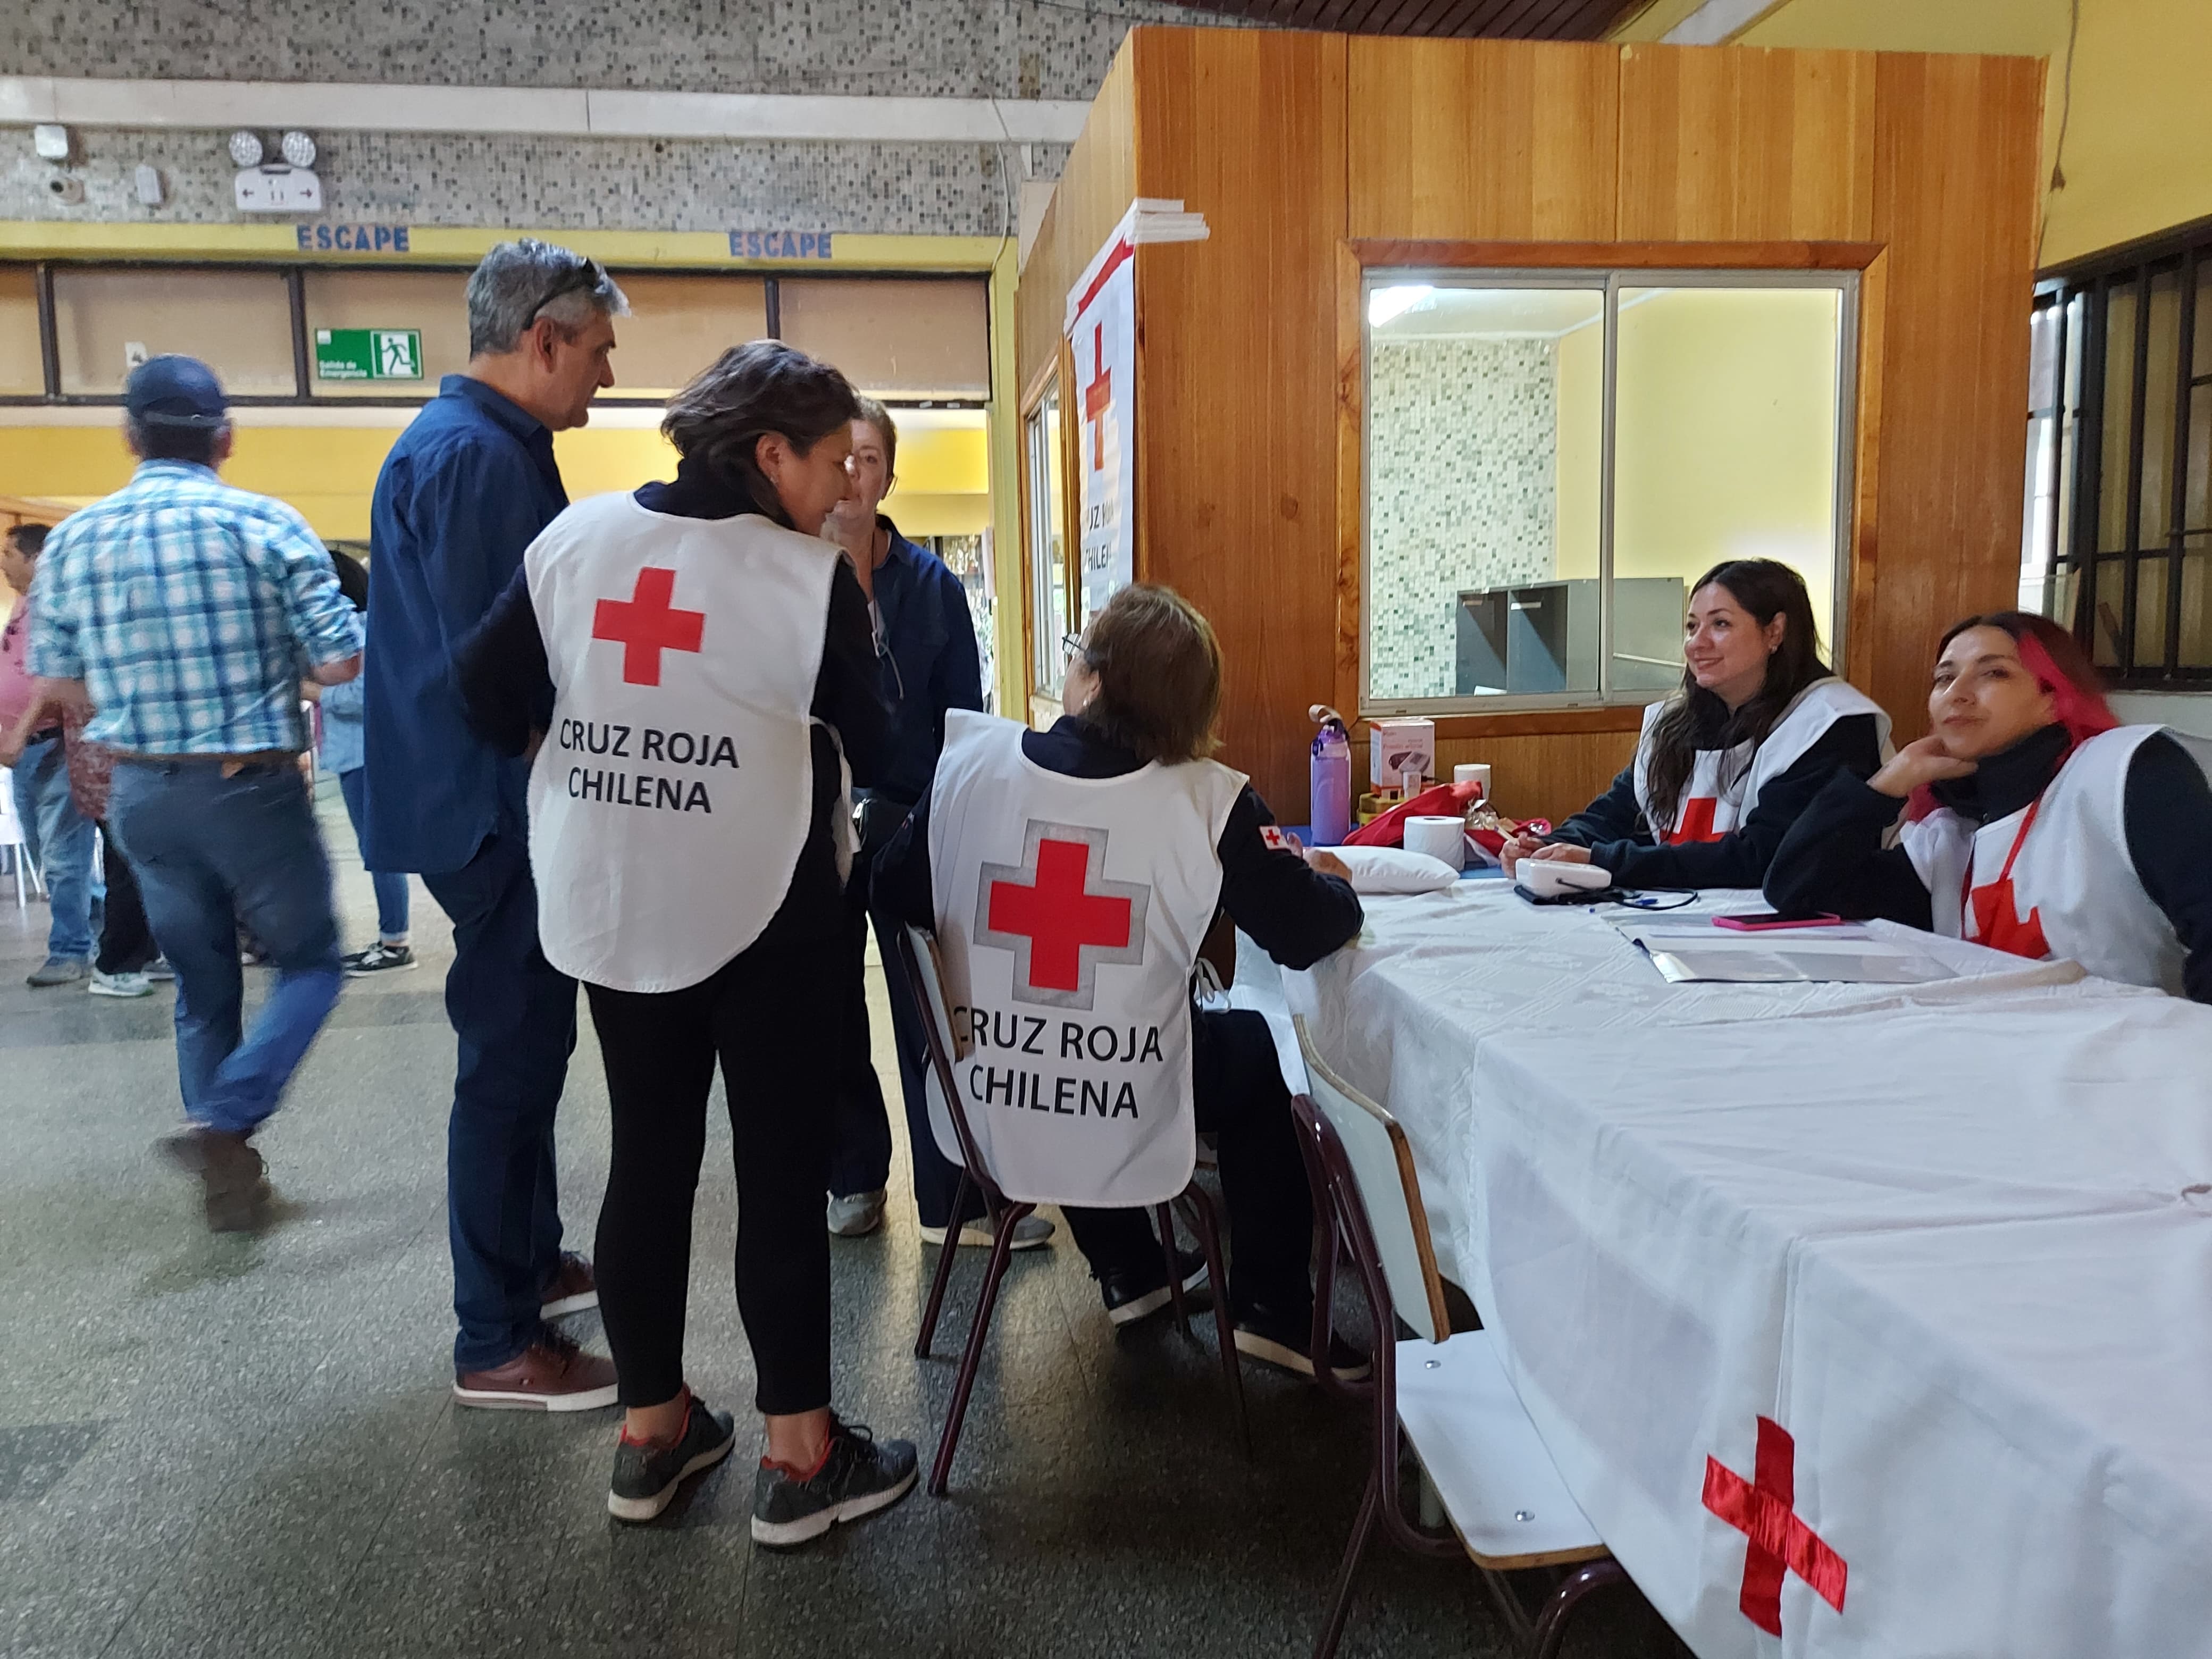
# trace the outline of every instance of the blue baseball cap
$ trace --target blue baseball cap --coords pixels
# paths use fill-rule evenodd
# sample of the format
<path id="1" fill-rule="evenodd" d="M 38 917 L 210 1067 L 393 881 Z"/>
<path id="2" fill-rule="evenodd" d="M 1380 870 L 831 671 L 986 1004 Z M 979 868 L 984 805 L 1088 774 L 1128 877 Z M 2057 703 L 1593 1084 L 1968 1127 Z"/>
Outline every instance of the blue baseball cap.
<path id="1" fill-rule="evenodd" d="M 132 419 L 156 426 L 205 429 L 220 427 L 228 423 L 228 402 L 214 372 L 201 361 L 180 355 L 163 355 L 149 358 L 130 373 L 124 392 L 126 410 Z"/>

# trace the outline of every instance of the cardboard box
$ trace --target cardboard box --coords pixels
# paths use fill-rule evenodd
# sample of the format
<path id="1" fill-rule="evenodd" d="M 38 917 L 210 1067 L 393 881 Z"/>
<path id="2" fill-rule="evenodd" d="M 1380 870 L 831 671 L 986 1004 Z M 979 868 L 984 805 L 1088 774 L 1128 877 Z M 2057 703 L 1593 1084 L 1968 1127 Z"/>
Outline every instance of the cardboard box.
<path id="1" fill-rule="evenodd" d="M 1397 789 L 1407 769 L 1417 771 L 1424 779 L 1435 773 L 1436 741 L 1434 720 L 1425 717 L 1377 719 L 1370 722 L 1370 784 L 1376 788 Z"/>

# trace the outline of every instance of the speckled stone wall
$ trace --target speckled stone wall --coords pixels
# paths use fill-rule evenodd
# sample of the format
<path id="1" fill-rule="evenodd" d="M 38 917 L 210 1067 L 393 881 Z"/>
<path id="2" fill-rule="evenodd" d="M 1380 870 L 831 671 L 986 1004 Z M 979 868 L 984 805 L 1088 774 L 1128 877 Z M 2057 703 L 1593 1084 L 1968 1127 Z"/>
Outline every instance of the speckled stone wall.
<path id="1" fill-rule="evenodd" d="M 1370 370 L 1369 643 L 1371 694 L 1386 698 L 1449 696 L 1455 690 L 1457 592 L 1548 577 L 1553 571 L 1557 489 L 1557 344 L 1553 340 L 1417 340 L 1375 342 Z"/>
<path id="2" fill-rule="evenodd" d="M 12 0 L 0 10 L 0 64 L 13 75 L 364 82 L 1089 100 L 1133 21 L 1222 21 L 1217 16 L 1152 0 L 1114 0 L 1097 7 L 1059 0 Z"/>
<path id="3" fill-rule="evenodd" d="M 18 75 L 882 95 L 1089 100 L 1131 22 L 1223 21 L 1155 0 L 1125 0 L 1101 11 L 1063 0 L 576 0 L 373 3 L 325 0 L 13 0 L 0 8 L 0 70 Z M 717 229 L 775 223 L 853 233 L 1011 234 L 1023 163 L 1018 149 L 979 145 L 566 139 L 317 133 L 328 218 L 460 226 Z M 222 132 L 82 131 L 84 203 L 57 204 L 27 145 L 0 141 L 0 218 L 192 222 L 236 219 Z M 130 186 L 140 162 L 161 170 L 169 199 L 158 210 L 139 207 Z M 1028 177 L 1057 178 L 1065 147 L 1033 145 Z"/>
<path id="4" fill-rule="evenodd" d="M 1006 234 L 1017 218 L 1018 155 L 989 145 L 792 143 L 331 133 L 317 135 L 327 221 L 449 226 L 705 230 L 778 227 L 872 234 Z M 70 171 L 85 183 L 86 201 L 72 207 L 53 202 L 45 187 L 50 167 L 0 134 L 0 219 L 208 223 L 246 219 L 232 206 L 233 173 L 222 131 L 81 130 L 82 158 Z M 167 194 L 161 208 L 141 207 L 133 195 L 133 171 L 142 162 L 161 171 Z M 1056 178 L 1066 147 L 1031 147 L 1033 177 Z"/>

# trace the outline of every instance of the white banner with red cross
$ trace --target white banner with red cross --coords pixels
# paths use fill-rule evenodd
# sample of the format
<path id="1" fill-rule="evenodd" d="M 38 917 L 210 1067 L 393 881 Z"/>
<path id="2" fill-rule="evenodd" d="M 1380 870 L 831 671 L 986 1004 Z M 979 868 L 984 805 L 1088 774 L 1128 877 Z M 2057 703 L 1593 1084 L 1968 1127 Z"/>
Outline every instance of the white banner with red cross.
<path id="1" fill-rule="evenodd" d="M 1134 208 L 1084 271 L 1069 297 L 1067 330 L 1074 371 L 1074 384 L 1062 405 L 1078 424 L 1078 495 L 1083 617 L 1096 615 L 1115 592 L 1135 580 L 1134 472 L 1136 392 Z"/>
<path id="2" fill-rule="evenodd" d="M 1487 1327 L 1504 1338 L 1516 1387 L 1577 1502 L 1654 1606 L 1704 1659 L 1795 1655 L 2067 1659 L 2212 1653 L 2212 1127 L 2202 1057 L 2212 1049 L 2212 1008 L 2107 991 L 2089 1000 L 2043 989 L 1827 1018 L 1492 1036 L 1473 1066 L 1482 1255 L 1458 1265 Z"/>

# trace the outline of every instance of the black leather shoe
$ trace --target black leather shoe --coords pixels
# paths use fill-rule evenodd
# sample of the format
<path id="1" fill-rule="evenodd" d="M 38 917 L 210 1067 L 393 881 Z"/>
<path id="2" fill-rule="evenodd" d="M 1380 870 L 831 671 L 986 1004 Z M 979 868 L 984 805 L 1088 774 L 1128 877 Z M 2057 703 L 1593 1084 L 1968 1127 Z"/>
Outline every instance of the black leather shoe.
<path id="1" fill-rule="evenodd" d="M 1099 1280 L 1102 1298 L 1110 1321 L 1119 1327 L 1140 1321 L 1170 1305 L 1173 1294 L 1165 1275 L 1164 1259 L 1154 1258 L 1146 1269 L 1115 1271 L 1103 1275 Z M 1178 1264 L 1183 1274 L 1182 1287 L 1186 1296 L 1206 1288 L 1209 1273 L 1201 1253 L 1177 1251 Z"/>

